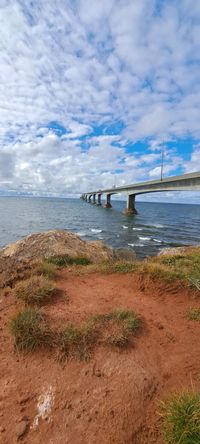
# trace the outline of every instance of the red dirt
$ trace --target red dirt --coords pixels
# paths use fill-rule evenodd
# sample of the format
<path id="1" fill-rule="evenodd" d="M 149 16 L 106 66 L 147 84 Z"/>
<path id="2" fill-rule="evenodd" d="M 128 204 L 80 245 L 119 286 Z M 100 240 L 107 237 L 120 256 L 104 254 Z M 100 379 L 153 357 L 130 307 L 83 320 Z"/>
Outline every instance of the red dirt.
<path id="1" fill-rule="evenodd" d="M 0 304 L 1 337 L 0 342 L 1 359 L 0 366 L 0 440 L 1 444 L 14 444 L 18 439 L 27 444 L 38 444 L 42 443 L 55 444 L 163 444 L 159 415 L 160 401 L 175 391 L 192 385 L 199 387 L 200 383 L 199 344 L 199 324 L 185 319 L 185 313 L 191 307 L 198 306 L 198 301 L 187 289 L 162 283 L 143 282 L 134 274 L 120 274 L 108 275 L 94 274 L 79 276 L 74 276 L 72 272 L 66 270 L 61 273 L 58 284 L 69 298 L 59 298 L 51 305 L 43 309 L 53 323 L 71 320 L 83 321 L 91 314 L 104 313 L 118 307 L 128 308 L 136 311 L 143 319 L 143 328 L 136 338 L 133 346 L 124 350 L 101 347 L 96 349 L 90 362 L 69 361 L 61 365 L 50 353 L 46 351 L 25 355 L 14 352 L 12 339 L 9 332 L 9 319 L 20 306 L 11 295 L 3 298 Z M 38 398 L 49 403 L 49 411 L 36 421 Z"/>

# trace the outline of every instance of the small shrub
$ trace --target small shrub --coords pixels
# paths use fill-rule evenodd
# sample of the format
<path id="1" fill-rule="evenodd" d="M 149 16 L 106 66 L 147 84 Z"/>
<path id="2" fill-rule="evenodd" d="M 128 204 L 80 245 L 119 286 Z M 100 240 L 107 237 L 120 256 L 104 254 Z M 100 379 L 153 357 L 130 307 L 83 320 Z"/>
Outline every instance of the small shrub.
<path id="1" fill-rule="evenodd" d="M 56 267 L 55 265 L 44 260 L 44 261 L 39 264 L 36 269 L 37 273 L 44 276 L 49 279 L 54 279 L 56 276 Z"/>
<path id="2" fill-rule="evenodd" d="M 51 345 L 52 337 L 51 332 L 45 321 L 43 316 L 36 310 L 31 308 L 27 308 L 19 312 L 11 321 L 10 328 L 15 340 L 15 347 L 22 351 L 25 350 L 33 351 L 38 348 L 44 345 Z"/>
<path id="3" fill-rule="evenodd" d="M 91 264 L 91 262 L 89 258 L 83 256 L 77 257 L 72 257 L 65 255 L 61 256 L 50 257 L 46 259 L 46 262 L 52 264 L 56 265 L 60 267 L 65 267 L 69 265 L 87 265 Z"/>
<path id="4" fill-rule="evenodd" d="M 193 320 L 199 322 L 200 322 L 200 308 L 192 308 L 194 309 L 190 309 L 187 313 L 187 318 L 191 320 Z"/>
<path id="5" fill-rule="evenodd" d="M 94 326 L 90 323 L 79 326 L 74 324 L 69 324 L 60 335 L 60 349 L 64 356 L 77 358 L 81 360 L 88 360 L 91 354 L 92 347 L 96 339 L 96 332 Z"/>
<path id="6" fill-rule="evenodd" d="M 28 279 L 17 283 L 14 289 L 14 294 L 20 299 L 24 301 L 26 305 L 43 305 L 50 302 L 52 298 L 55 294 L 57 290 L 55 286 L 50 283 L 45 277 L 41 276 L 33 276 Z"/>
<path id="7" fill-rule="evenodd" d="M 183 392 L 173 398 L 167 402 L 163 404 L 162 415 L 163 418 L 164 436 L 168 444 L 200 444 L 200 393 L 191 393 Z"/>

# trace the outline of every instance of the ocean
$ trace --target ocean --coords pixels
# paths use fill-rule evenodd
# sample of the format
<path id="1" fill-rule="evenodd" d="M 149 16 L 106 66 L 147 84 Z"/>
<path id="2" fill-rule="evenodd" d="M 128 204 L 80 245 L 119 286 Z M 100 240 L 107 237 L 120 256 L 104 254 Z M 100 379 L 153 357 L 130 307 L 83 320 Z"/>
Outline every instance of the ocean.
<path id="1" fill-rule="evenodd" d="M 132 249 L 135 251 L 138 258 L 143 258 L 150 255 L 156 255 L 160 249 L 167 247 L 194 245 L 200 244 L 200 205 L 159 203 L 154 203 L 136 202 L 136 207 L 139 214 L 129 217 L 125 216 L 122 212 L 126 205 L 125 201 L 112 200 L 112 209 L 107 209 L 90 204 L 80 199 L 68 198 L 64 199 L 58 198 L 0 197 L 0 247 L 4 247 L 7 244 L 18 240 L 31 233 L 40 232 L 52 229 L 63 229 L 77 234 L 86 240 L 101 240 L 107 244 L 115 248 L 122 247 Z"/>

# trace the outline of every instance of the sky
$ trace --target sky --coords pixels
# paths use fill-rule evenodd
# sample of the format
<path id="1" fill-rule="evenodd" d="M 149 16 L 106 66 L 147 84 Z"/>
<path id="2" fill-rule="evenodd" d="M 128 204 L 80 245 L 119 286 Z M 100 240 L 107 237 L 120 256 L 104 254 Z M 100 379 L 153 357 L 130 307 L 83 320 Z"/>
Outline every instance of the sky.
<path id="1" fill-rule="evenodd" d="M 200 1 L 188 0 L 13 0 L 0 0 L 0 195 L 22 194 L 33 196 L 66 196 L 79 194 L 94 189 L 99 189 L 159 178 L 162 150 L 164 154 L 164 177 L 200 170 Z M 143 200 L 200 203 L 200 193 L 186 192 L 172 192 L 143 196 Z"/>

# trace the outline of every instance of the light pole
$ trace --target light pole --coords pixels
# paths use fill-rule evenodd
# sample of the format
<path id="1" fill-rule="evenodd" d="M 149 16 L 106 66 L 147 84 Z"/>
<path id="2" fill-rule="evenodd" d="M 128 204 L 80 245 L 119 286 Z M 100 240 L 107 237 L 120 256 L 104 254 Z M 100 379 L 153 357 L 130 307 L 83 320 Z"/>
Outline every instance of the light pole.
<path id="1" fill-rule="evenodd" d="M 164 157 L 164 149 L 162 146 L 161 159 L 161 182 L 163 179 L 163 171 Z"/>

